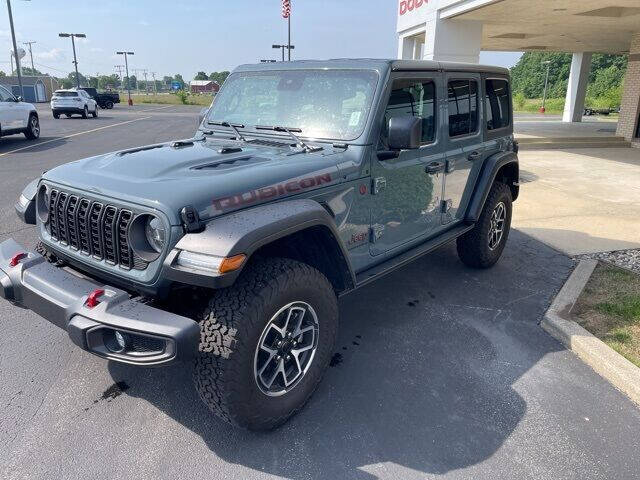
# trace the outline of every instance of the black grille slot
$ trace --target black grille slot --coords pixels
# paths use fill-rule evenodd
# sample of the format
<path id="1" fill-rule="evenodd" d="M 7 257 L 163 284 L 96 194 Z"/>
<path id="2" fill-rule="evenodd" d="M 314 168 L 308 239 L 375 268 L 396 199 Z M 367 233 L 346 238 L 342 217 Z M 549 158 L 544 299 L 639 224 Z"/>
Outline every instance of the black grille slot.
<path id="1" fill-rule="evenodd" d="M 77 208 L 76 223 L 79 242 L 79 248 L 81 252 L 90 255 L 91 251 L 88 223 L 88 217 L 90 208 L 90 201 L 86 199 L 80 199 Z"/>
<path id="2" fill-rule="evenodd" d="M 70 195 L 68 201 L 67 206 L 65 210 L 67 229 L 68 237 L 68 243 L 72 248 L 79 249 L 78 233 L 77 226 L 77 221 L 76 217 L 78 202 L 78 196 Z"/>
<path id="3" fill-rule="evenodd" d="M 92 252 L 95 258 L 101 260 L 104 258 L 104 253 L 102 242 L 101 227 L 100 220 L 103 209 L 103 205 L 98 202 L 93 202 L 90 208 L 88 221 L 89 223 L 89 235 Z"/>
<path id="4" fill-rule="evenodd" d="M 148 266 L 147 262 L 134 253 L 129 244 L 128 237 L 128 229 L 135 216 L 132 211 L 115 207 L 54 189 L 49 191 L 49 229 L 52 239 L 99 260 L 103 260 L 112 265 L 118 265 L 125 269 L 145 270 Z"/>
<path id="5" fill-rule="evenodd" d="M 121 266 L 130 269 L 133 263 L 131 250 L 128 241 L 127 231 L 133 216 L 132 212 L 125 210 L 121 210 L 118 219 L 116 232 L 118 248 L 118 261 Z"/>
<path id="6" fill-rule="evenodd" d="M 107 262 L 112 264 L 116 264 L 117 253 L 116 248 L 117 248 L 115 238 L 115 226 L 117 214 L 118 213 L 116 208 L 112 206 L 105 207 L 102 219 L 104 244 L 104 255 Z"/>

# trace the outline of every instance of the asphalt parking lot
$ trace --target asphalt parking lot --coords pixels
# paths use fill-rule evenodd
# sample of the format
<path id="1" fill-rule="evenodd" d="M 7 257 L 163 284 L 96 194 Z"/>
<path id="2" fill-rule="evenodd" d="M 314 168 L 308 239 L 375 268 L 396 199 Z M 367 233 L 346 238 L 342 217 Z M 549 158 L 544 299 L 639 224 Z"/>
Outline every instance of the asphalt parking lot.
<path id="1" fill-rule="evenodd" d="M 388 478 L 550 479 L 637 478 L 640 467 L 640 410 L 539 327 L 539 320 L 574 266 L 571 259 L 519 231 L 513 231 L 501 262 L 489 271 L 474 271 L 462 265 L 450 245 L 340 300 L 341 331 L 334 361 L 318 391 L 302 413 L 276 432 L 257 434 L 233 429 L 208 413 L 192 388 L 188 366 L 143 370 L 109 363 L 74 348 L 65 333 L 32 313 L 0 301 L 0 479 L 224 478 L 359 479 Z M 189 136 L 194 132 L 199 107 L 147 106 L 100 111 L 98 119 L 53 119 L 46 108 L 41 111 L 42 137 L 35 145 L 18 136 L 0 139 L 0 242 L 10 236 L 30 247 L 36 240 L 33 228 L 19 223 L 12 206 L 24 185 L 43 171 L 59 164 L 108 151 Z"/>

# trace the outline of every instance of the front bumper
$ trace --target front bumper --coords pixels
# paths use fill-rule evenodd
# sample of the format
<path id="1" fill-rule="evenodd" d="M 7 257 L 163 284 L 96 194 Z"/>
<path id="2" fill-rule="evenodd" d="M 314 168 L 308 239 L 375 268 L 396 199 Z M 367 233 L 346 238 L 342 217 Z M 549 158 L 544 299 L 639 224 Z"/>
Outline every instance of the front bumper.
<path id="1" fill-rule="evenodd" d="M 28 251 L 10 238 L 0 244 L 0 296 L 17 305 L 31 310 L 57 326 L 67 331 L 72 341 L 81 348 L 96 355 L 123 363 L 154 366 L 165 365 L 192 358 L 197 353 L 200 334 L 199 325 L 193 320 L 158 309 L 132 299 L 125 291 L 97 283 L 93 280 L 79 276 L 49 263 L 39 254 Z M 90 294 L 98 289 L 105 292 L 98 297 L 98 304 L 91 308 L 87 304 Z M 15 265 L 11 267 L 11 260 L 17 253 L 28 254 Z M 125 347 L 120 349 L 121 344 L 114 341 L 116 331 L 121 333 Z"/>

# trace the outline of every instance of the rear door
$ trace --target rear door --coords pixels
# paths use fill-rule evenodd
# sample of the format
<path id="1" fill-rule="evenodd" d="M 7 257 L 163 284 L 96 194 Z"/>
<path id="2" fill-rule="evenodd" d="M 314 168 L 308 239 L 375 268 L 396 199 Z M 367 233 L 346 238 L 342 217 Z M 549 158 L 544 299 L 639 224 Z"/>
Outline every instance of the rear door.
<path id="1" fill-rule="evenodd" d="M 483 142 L 483 135 L 480 127 L 482 118 L 481 111 L 481 79 L 480 74 L 449 72 L 445 74 L 446 104 L 445 112 L 448 125 L 445 127 L 446 135 L 446 171 L 444 192 L 443 219 L 444 224 L 462 220 L 481 166 L 488 153 Z"/>
<path id="2" fill-rule="evenodd" d="M 413 116 L 421 118 L 423 126 L 422 145 L 419 149 L 400 151 L 396 158 L 382 158 L 375 153 L 372 162 L 373 195 L 372 210 L 372 242 L 370 250 L 373 255 L 378 255 L 435 232 L 441 228 L 440 206 L 442 195 L 445 161 L 440 130 L 438 126 L 439 117 L 437 106 L 440 96 L 441 74 L 437 72 L 398 73 L 393 76 L 382 123 L 378 151 L 388 150 L 387 143 L 388 122 L 394 116 Z"/>

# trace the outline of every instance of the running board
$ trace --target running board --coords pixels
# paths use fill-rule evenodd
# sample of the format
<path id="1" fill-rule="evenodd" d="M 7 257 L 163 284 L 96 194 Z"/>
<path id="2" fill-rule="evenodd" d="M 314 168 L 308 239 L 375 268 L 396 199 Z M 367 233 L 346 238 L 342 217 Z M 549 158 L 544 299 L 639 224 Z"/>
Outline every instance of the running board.
<path id="1" fill-rule="evenodd" d="M 475 225 L 462 225 L 453 228 L 427 241 L 377 265 L 359 273 L 356 276 L 356 288 L 363 286 L 409 263 L 426 254 L 455 239 L 473 228 Z"/>

